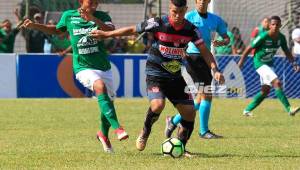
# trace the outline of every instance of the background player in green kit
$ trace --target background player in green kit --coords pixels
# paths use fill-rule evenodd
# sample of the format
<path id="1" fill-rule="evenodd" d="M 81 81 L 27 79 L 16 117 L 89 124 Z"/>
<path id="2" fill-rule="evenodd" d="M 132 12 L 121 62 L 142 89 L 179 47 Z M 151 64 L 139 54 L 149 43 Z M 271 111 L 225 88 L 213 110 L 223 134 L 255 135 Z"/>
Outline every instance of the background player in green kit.
<path id="1" fill-rule="evenodd" d="M 270 19 L 269 31 L 259 34 L 257 38 L 254 39 L 249 47 L 245 51 L 242 55 L 240 60 L 238 64 L 241 69 L 245 59 L 251 51 L 253 49 L 255 49 L 254 58 L 254 66 L 257 72 L 260 76 L 261 84 L 262 85 L 261 90 L 254 98 L 250 104 L 246 107 L 243 113 L 246 116 L 250 116 L 252 115 L 251 111 L 255 109 L 268 95 L 272 86 L 275 88 L 275 93 L 278 98 L 283 105 L 285 109 L 289 114 L 290 116 L 294 116 L 300 109 L 299 107 L 295 108 L 292 108 L 289 103 L 287 98 L 283 92 L 281 83 L 274 71 L 272 67 L 273 67 L 273 57 L 276 53 L 279 47 L 281 47 L 285 54 L 287 58 L 292 64 L 295 72 L 299 72 L 299 67 L 291 53 L 288 48 L 286 39 L 284 35 L 280 32 L 281 22 L 280 17 L 276 16 L 272 16 Z"/>
<path id="2" fill-rule="evenodd" d="M 108 137 L 110 125 L 114 129 L 119 140 L 127 139 L 128 135 L 120 125 L 118 121 L 113 102 L 113 98 L 115 97 L 115 92 L 113 88 L 113 83 L 111 67 L 106 50 L 104 49 L 103 42 L 96 40 L 89 36 L 91 31 L 99 29 L 106 31 L 114 30 L 114 25 L 112 24 L 110 16 L 106 13 L 101 11 L 95 11 L 100 1 L 96 0 L 81 0 L 81 7 L 77 10 L 69 10 L 64 12 L 59 22 L 56 26 L 37 24 L 29 20 L 24 21 L 23 27 L 32 29 L 36 29 L 48 34 L 53 34 L 60 35 L 67 31 L 69 32 L 73 51 L 73 69 L 77 79 L 87 88 L 94 91 L 98 98 L 98 104 L 101 110 L 100 119 L 100 130 L 97 134 L 97 138 L 101 141 L 104 151 L 109 152 L 114 152 Z"/>

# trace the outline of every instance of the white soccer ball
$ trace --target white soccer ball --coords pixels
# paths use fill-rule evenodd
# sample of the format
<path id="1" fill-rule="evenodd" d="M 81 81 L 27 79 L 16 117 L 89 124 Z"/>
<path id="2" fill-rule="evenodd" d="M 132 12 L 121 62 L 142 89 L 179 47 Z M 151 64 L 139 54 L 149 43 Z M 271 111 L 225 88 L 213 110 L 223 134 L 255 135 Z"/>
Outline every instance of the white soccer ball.
<path id="1" fill-rule="evenodd" d="M 167 139 L 162 143 L 161 150 L 165 157 L 166 156 L 170 156 L 174 158 L 178 158 L 182 156 L 184 152 L 184 148 L 183 144 L 179 139 L 175 138 L 169 138 Z"/>

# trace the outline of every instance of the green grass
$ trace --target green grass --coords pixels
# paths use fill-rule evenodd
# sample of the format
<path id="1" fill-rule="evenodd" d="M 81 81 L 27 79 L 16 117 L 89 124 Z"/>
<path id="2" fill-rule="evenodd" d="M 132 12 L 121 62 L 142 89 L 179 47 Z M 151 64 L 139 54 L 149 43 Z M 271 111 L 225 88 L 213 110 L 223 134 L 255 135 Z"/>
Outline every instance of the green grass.
<path id="1" fill-rule="evenodd" d="M 169 157 L 163 157 L 160 152 L 160 145 L 164 138 L 163 134 L 165 117 L 175 112 L 174 108 L 168 103 L 159 120 L 154 127 L 147 146 L 143 153 L 135 150 L 135 140 L 141 128 L 149 102 L 145 99 L 117 99 L 116 103 L 119 119 L 131 136 L 128 141 L 121 142 L 117 141 L 115 135 L 111 133 L 111 138 L 115 153 L 111 155 L 103 153 L 100 143 L 95 139 L 98 123 L 98 109 L 96 100 L 90 99 L 27 99 L 7 100 L 1 99 L 0 104 L 0 169 L 119 169 L 153 169 L 157 170 L 170 169 L 287 169 L 300 169 L 300 115 L 289 117 L 277 100 L 266 100 L 260 107 L 255 110 L 253 118 L 246 118 L 241 115 L 242 109 L 250 100 L 226 99 L 216 99 L 213 106 L 210 127 L 216 133 L 224 135 L 225 139 L 215 140 L 200 140 L 197 134 L 198 126 L 198 115 L 195 126 L 195 130 L 188 144 L 188 149 L 197 155 L 192 159 L 187 158 L 173 159 Z M 290 100 L 293 105 L 299 104 L 300 100 Z"/>

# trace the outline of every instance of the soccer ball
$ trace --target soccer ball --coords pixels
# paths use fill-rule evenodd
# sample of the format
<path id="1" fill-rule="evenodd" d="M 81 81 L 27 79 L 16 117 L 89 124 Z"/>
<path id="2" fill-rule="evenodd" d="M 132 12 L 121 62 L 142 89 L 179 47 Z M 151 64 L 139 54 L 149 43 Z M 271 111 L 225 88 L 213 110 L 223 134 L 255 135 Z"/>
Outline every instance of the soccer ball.
<path id="1" fill-rule="evenodd" d="M 174 158 L 178 158 L 182 156 L 184 152 L 184 148 L 183 144 L 179 139 L 175 138 L 169 138 L 167 139 L 162 143 L 161 150 L 164 156 L 170 156 Z"/>

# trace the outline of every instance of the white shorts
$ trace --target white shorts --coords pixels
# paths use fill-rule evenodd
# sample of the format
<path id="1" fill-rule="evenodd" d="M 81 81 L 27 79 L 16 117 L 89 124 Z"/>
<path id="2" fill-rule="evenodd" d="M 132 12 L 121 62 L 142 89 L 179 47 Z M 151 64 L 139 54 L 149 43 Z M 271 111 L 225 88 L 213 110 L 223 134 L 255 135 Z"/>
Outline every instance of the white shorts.
<path id="1" fill-rule="evenodd" d="M 100 79 L 101 80 L 103 81 L 106 87 L 108 95 L 112 101 L 114 99 L 116 95 L 113 84 L 112 71 L 110 70 L 106 71 L 96 70 L 92 70 L 88 69 L 78 72 L 76 75 L 76 79 L 85 87 L 93 91 L 94 91 L 93 86 L 95 81 Z"/>
<path id="2" fill-rule="evenodd" d="M 272 67 L 265 65 L 263 65 L 256 70 L 260 77 L 261 85 L 265 85 L 272 86 L 271 82 L 277 78 L 278 78 L 278 77 L 274 71 Z"/>

